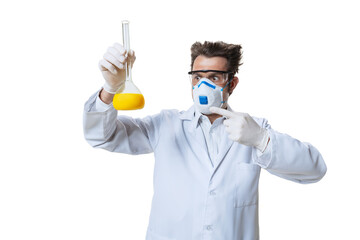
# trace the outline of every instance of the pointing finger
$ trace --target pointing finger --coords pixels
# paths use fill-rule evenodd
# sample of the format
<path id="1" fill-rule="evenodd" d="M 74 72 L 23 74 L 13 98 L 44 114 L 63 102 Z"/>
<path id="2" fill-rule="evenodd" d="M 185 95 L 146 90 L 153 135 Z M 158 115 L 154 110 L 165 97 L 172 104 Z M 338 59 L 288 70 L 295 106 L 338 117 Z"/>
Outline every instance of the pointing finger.
<path id="1" fill-rule="evenodd" d="M 221 115 L 225 117 L 230 118 L 235 116 L 235 113 L 229 111 L 221 108 L 215 107 L 210 107 L 211 108 L 209 110 L 213 113 Z"/>

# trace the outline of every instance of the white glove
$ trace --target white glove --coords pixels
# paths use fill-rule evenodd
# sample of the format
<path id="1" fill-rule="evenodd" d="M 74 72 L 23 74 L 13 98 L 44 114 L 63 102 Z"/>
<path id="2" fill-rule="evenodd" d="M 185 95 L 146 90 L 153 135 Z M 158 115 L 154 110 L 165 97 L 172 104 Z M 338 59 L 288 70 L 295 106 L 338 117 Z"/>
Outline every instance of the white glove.
<path id="1" fill-rule="evenodd" d="M 246 113 L 239 113 L 231 112 L 227 110 L 216 107 L 211 107 L 210 111 L 217 114 L 222 115 L 227 118 L 223 123 L 226 127 L 226 131 L 229 133 L 228 137 L 232 140 L 248 146 L 252 146 L 258 148 L 262 153 L 265 150 L 269 140 L 269 134 L 266 129 L 260 127 L 250 115 Z"/>
<path id="2" fill-rule="evenodd" d="M 103 59 L 99 60 L 99 68 L 105 80 L 105 83 L 103 87 L 105 91 L 110 92 L 108 93 L 114 94 L 120 91 L 123 86 L 126 79 L 125 62 L 129 62 L 131 69 L 136 58 L 134 51 L 130 50 L 128 54 L 122 45 L 115 42 L 113 46 L 108 48 L 106 53 L 103 55 Z"/>

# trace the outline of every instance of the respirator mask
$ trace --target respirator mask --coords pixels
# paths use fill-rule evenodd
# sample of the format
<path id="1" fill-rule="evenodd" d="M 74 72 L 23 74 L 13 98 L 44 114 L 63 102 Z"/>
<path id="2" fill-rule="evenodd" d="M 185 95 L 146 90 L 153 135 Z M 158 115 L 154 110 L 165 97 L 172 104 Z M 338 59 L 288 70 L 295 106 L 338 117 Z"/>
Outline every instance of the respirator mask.
<path id="1" fill-rule="evenodd" d="M 202 70 L 200 71 L 193 71 L 188 73 L 191 74 L 190 80 L 193 86 L 193 99 L 196 110 L 203 114 L 211 114 L 210 107 L 217 107 L 221 108 L 226 101 L 224 101 L 223 90 L 231 83 L 232 77 L 229 78 L 229 72 L 210 70 Z M 211 72 L 207 77 L 202 77 L 198 74 L 201 72 Z M 217 86 L 219 85 L 224 87 Z"/>

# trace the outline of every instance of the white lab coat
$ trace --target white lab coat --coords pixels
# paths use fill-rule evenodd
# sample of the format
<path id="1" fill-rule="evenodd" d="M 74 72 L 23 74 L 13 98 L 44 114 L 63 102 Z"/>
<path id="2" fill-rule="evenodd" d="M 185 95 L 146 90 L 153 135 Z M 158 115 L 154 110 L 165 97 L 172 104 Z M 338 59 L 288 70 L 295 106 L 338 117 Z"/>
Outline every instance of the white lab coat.
<path id="1" fill-rule="evenodd" d="M 312 183 L 320 180 L 326 174 L 326 166 L 321 155 L 315 147 L 308 143 L 301 142 L 287 135 L 274 131 L 265 119 L 253 118 L 256 122 L 270 133 L 270 141 L 264 153 L 260 152 L 254 148 L 234 142 L 225 137 L 220 145 L 215 166 L 211 166 L 202 130 L 194 119 L 194 106 L 187 111 L 165 110 L 158 114 L 140 119 L 136 119 L 126 116 L 117 116 L 117 111 L 112 107 L 104 112 L 93 111 L 98 93 L 94 93 L 85 105 L 84 114 L 84 134 L 86 139 L 91 146 L 115 152 L 130 154 L 143 154 L 153 152 L 155 157 L 154 180 L 154 192 L 146 240 L 205 240 L 209 239 L 220 240 L 252 240 L 259 239 L 258 213 L 258 185 L 261 169 L 265 169 L 275 175 L 299 183 Z"/>

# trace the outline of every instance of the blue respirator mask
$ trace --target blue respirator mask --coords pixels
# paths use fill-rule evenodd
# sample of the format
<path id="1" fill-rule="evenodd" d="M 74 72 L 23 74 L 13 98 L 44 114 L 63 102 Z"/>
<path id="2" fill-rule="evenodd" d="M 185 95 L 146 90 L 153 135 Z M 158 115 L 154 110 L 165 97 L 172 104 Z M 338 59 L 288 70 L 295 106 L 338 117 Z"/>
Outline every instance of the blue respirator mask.
<path id="1" fill-rule="evenodd" d="M 203 114 L 209 114 L 213 113 L 208 109 L 211 107 L 219 107 L 221 108 L 226 101 L 224 101 L 223 94 L 223 90 L 229 85 L 230 81 L 228 81 L 226 85 L 224 87 L 220 87 L 216 85 L 210 80 L 207 78 L 201 78 L 195 86 L 193 86 L 193 99 L 195 106 L 196 109 Z"/>

